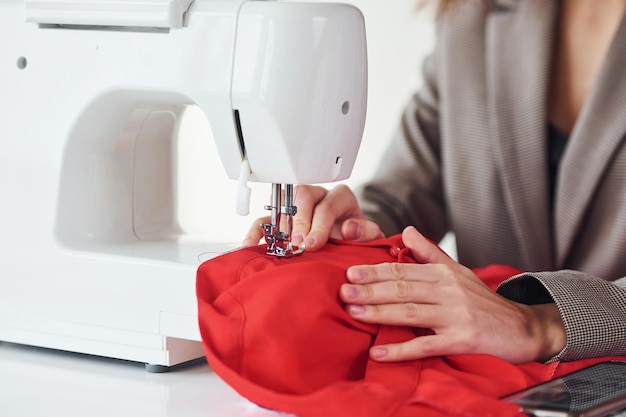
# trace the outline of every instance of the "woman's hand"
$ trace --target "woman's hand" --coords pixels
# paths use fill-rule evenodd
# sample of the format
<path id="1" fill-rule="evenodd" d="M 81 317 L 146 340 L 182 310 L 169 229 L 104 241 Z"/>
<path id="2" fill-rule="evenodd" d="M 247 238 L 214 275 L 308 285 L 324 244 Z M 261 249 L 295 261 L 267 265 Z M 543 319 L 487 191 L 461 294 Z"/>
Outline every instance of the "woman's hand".
<path id="1" fill-rule="evenodd" d="M 478 353 L 491 354 L 514 363 L 549 359 L 564 348 L 566 340 L 565 332 L 558 310 L 554 304 L 535 305 L 531 306 L 516 303 L 501 296 L 489 288 L 469 269 L 457 263 L 426 239 L 412 226 L 403 231 L 403 241 L 419 264 L 388 263 L 384 264 L 355 266 L 348 269 L 347 276 L 350 283 L 342 285 L 339 297 L 347 304 L 346 310 L 354 318 L 365 322 L 428 328 L 433 330 L 434 334 L 418 337 L 404 343 L 376 346 L 369 351 L 372 359 L 383 361 L 397 361 L 442 355 Z"/>
<path id="2" fill-rule="evenodd" d="M 378 225 L 366 219 L 359 206 L 356 198 L 352 191 L 345 185 L 340 185 L 330 190 L 319 186 L 300 185 L 296 187 L 294 204 L 299 208 L 293 219 L 292 241 L 295 245 L 306 244 L 306 251 L 315 251 L 322 247 L 327 241 L 329 237 L 355 241 L 366 241 L 384 237 Z M 264 217 L 256 220 L 243 242 L 244 246 L 256 245 L 263 236 L 263 231 L 260 224 L 269 222 L 269 217 Z"/>

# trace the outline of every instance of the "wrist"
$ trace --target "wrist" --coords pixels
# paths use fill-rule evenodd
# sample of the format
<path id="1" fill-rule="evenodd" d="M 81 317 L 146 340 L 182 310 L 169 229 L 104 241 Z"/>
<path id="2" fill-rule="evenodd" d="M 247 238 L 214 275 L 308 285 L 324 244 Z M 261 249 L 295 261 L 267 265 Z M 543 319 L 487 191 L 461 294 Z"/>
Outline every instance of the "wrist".
<path id="1" fill-rule="evenodd" d="M 547 304 L 527 305 L 529 316 L 529 333 L 536 349 L 536 361 L 545 362 L 556 356 L 565 348 L 567 341 L 564 325 L 559 311 L 555 303 L 549 303 Z"/>

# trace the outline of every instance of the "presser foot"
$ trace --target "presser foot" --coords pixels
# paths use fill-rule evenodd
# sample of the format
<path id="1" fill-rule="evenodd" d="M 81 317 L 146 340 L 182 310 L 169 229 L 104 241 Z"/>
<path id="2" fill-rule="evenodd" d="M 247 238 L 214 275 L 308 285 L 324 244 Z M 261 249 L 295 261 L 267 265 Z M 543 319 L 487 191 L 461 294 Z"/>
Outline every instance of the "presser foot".
<path id="1" fill-rule="evenodd" d="M 305 251 L 305 245 L 293 246 L 290 241 L 285 247 L 277 246 L 271 250 L 268 244 L 268 249 L 266 250 L 266 254 L 279 257 L 289 257 L 301 254 Z"/>
<path id="2" fill-rule="evenodd" d="M 288 235 L 280 232 L 276 235 L 269 231 L 276 229 L 274 225 L 268 224 L 264 224 L 263 226 L 265 233 L 265 240 L 267 244 L 266 254 L 279 257 L 289 257 L 303 253 L 305 250 L 305 245 L 295 246 L 290 240 Z"/>

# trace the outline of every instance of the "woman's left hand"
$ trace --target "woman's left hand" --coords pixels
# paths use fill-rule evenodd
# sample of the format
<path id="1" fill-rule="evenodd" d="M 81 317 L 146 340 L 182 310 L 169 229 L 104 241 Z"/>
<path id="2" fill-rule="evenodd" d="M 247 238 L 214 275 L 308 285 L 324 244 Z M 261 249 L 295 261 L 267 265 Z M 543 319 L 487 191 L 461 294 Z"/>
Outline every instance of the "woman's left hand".
<path id="1" fill-rule="evenodd" d="M 403 343 L 374 346 L 370 351 L 371 358 L 380 361 L 397 361 L 444 355 L 479 353 L 494 355 L 513 363 L 548 360 L 564 348 L 566 340 L 564 327 L 555 304 L 528 305 L 516 303 L 501 296 L 489 288 L 469 269 L 456 262 L 425 238 L 412 226 L 403 231 L 403 241 L 419 264 L 393 263 L 353 266 L 346 272 L 349 283 L 341 286 L 340 297 L 346 304 L 346 311 L 357 320 L 372 323 L 429 328 L 435 334 L 418 337 Z"/>

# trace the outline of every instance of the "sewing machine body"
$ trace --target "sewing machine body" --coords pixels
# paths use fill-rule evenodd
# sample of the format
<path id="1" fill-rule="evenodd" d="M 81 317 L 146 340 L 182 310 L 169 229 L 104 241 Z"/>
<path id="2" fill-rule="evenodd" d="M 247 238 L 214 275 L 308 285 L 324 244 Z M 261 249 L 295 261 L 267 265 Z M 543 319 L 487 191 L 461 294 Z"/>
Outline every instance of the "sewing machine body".
<path id="1" fill-rule="evenodd" d="M 197 105 L 208 119 L 225 171 L 231 179 L 240 179 L 243 160 L 249 160 L 249 181 L 273 183 L 320 183 L 348 178 L 359 146 L 365 116 L 366 56 L 362 15 L 352 6 L 240 0 L 165 0 L 149 2 L 146 10 L 132 10 L 113 0 L 96 2 L 104 9 L 68 12 L 84 2 L 0 0 L 0 81 L 3 87 L 0 97 L 0 167 L 3 197 L 0 206 L 0 340 L 142 362 L 158 366 L 170 366 L 203 356 L 197 325 L 194 273 L 200 262 L 234 247 L 223 242 L 189 236 L 178 222 L 175 138 L 187 107 Z M 235 205 L 216 196 L 215 204 Z"/>

